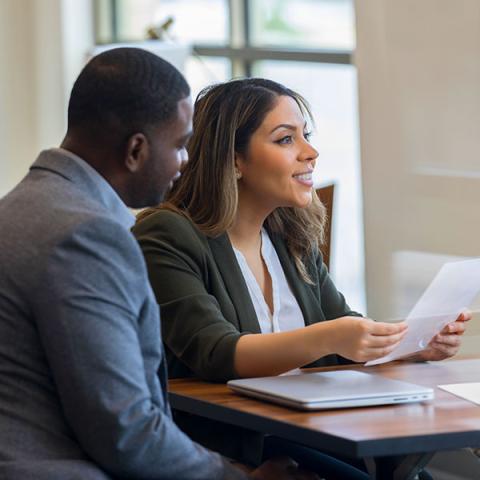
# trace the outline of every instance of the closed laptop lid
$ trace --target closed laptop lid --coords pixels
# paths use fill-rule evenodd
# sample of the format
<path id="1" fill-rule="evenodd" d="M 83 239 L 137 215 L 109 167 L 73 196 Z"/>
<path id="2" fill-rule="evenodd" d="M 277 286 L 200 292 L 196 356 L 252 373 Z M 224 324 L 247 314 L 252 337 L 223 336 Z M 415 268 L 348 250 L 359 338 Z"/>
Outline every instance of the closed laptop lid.
<path id="1" fill-rule="evenodd" d="M 423 401 L 432 399 L 434 394 L 432 389 L 401 381 L 388 379 L 379 375 L 365 373 L 352 370 L 340 370 L 337 371 L 306 373 L 268 377 L 233 380 L 228 382 L 228 386 L 237 392 L 274 402 L 303 409 L 339 408 Z"/>

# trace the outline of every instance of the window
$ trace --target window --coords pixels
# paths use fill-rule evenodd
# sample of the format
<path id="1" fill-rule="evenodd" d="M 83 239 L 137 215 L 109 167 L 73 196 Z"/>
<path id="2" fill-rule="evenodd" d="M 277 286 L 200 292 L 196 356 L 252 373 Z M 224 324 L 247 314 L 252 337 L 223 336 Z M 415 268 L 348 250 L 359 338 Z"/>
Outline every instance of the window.
<path id="1" fill-rule="evenodd" d="M 144 41 L 148 27 L 174 20 L 167 32 L 169 38 L 192 45 L 192 54 L 185 64 L 185 73 L 195 95 L 205 85 L 240 76 L 261 76 L 278 81 L 301 93 L 310 102 L 315 118 L 317 129 L 312 141 L 320 153 L 315 173 L 315 179 L 318 185 L 335 182 L 336 186 L 331 271 L 338 288 L 343 292 L 352 308 L 365 311 L 363 235 L 360 169 L 358 141 L 356 71 L 351 61 L 355 43 L 353 0 L 95 0 L 97 43 Z"/>
<path id="2" fill-rule="evenodd" d="M 262 0 L 251 2 L 250 23 L 251 39 L 252 45 L 263 46 L 291 47 L 313 49 L 340 49 L 352 51 L 354 47 L 353 6 L 351 0 L 287 0 L 281 1 Z"/>

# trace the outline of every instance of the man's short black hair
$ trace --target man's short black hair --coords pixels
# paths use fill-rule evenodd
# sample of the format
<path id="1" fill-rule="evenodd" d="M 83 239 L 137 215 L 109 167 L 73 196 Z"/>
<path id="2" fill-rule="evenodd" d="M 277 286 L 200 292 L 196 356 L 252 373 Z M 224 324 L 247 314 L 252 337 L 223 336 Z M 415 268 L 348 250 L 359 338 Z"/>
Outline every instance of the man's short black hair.
<path id="1" fill-rule="evenodd" d="M 190 94 L 190 89 L 184 77 L 173 65 L 150 52 L 136 48 L 118 48 L 101 53 L 95 57 L 83 68 L 72 89 L 68 110 L 68 129 L 85 129 L 94 135 L 110 134 L 125 139 L 136 132 L 143 132 L 150 126 L 159 125 L 171 119 L 177 111 L 177 102 Z"/>

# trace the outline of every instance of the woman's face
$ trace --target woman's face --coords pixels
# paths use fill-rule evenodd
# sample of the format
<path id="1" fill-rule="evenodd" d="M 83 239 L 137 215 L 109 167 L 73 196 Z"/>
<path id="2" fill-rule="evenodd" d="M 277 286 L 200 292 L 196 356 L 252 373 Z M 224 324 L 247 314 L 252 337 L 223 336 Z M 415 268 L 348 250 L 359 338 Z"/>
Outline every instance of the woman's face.
<path id="1" fill-rule="evenodd" d="M 280 207 L 306 207 L 311 203 L 313 182 L 312 174 L 318 153 L 309 143 L 305 120 L 299 107 L 293 98 L 286 96 L 280 96 L 277 100 L 275 106 L 266 116 L 259 128 L 254 132 L 244 155 L 236 154 L 236 165 L 241 174 L 238 186 L 240 199 L 247 199 L 270 210 Z"/>

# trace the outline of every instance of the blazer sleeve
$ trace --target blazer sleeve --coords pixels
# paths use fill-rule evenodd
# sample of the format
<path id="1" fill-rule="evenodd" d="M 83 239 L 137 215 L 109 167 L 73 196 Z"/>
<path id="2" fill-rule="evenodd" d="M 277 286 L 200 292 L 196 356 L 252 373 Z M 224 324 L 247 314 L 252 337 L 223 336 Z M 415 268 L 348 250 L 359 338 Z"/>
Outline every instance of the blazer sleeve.
<path id="1" fill-rule="evenodd" d="M 194 443 L 176 427 L 171 417 L 166 394 L 162 391 L 158 380 L 154 383 L 147 381 L 145 364 L 147 360 L 151 363 L 153 354 L 160 364 L 161 350 L 145 352 L 139 336 L 141 313 L 145 309 L 149 290 L 145 269 L 140 250 L 131 234 L 115 222 L 100 217 L 76 227 L 55 248 L 48 262 L 42 288 L 38 293 L 35 314 L 40 337 L 45 350 L 65 417 L 84 450 L 93 461 L 115 477 L 130 478 L 168 479 L 185 478 L 229 478 L 230 467 L 225 464 L 221 457 Z M 152 379 L 156 379 L 156 369 L 150 365 Z M 159 332 L 158 324 L 152 325 L 152 331 Z"/>
<path id="2" fill-rule="evenodd" d="M 149 216 L 134 227 L 133 231 L 144 254 L 151 284 L 161 309 L 163 340 L 173 354 L 197 376 L 210 381 L 223 382 L 238 376 L 234 367 L 234 357 L 236 344 L 242 334 L 224 316 L 216 298 L 208 292 L 209 273 L 207 264 L 210 254 L 206 240 L 190 221 L 177 213 L 162 210 Z"/>

